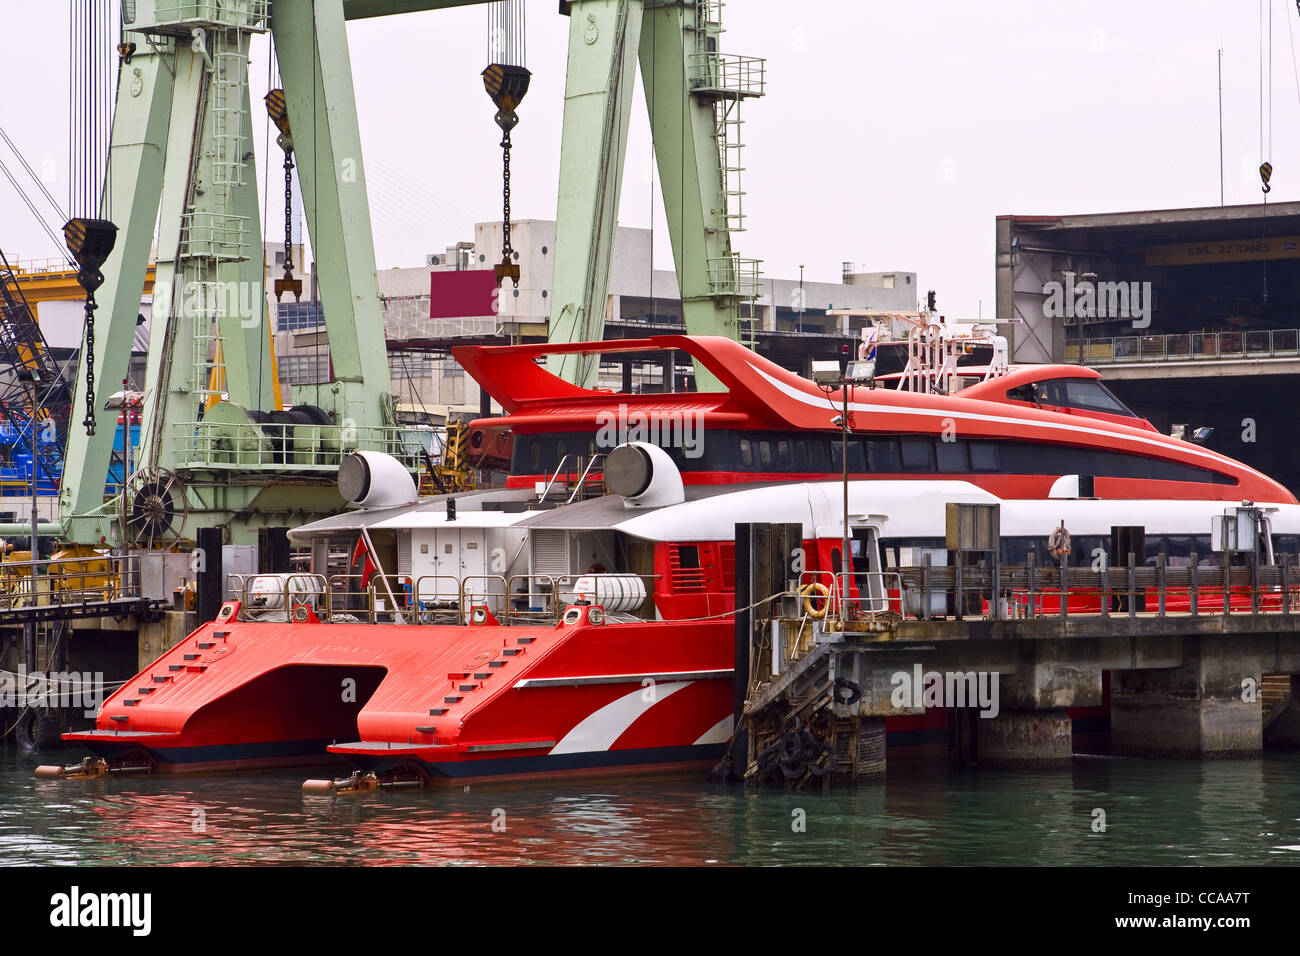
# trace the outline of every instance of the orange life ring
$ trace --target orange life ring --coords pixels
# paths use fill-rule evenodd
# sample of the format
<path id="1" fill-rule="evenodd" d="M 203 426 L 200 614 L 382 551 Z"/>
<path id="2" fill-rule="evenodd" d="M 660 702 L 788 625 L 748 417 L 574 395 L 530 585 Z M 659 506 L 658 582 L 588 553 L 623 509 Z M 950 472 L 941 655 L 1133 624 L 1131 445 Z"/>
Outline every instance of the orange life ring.
<path id="1" fill-rule="evenodd" d="M 815 619 L 820 619 L 825 617 L 829 609 L 830 603 L 829 598 L 831 589 L 820 583 L 814 582 L 803 586 L 798 592 L 803 601 L 805 613 Z M 814 602 L 820 598 L 821 603 L 820 608 L 815 607 Z"/>

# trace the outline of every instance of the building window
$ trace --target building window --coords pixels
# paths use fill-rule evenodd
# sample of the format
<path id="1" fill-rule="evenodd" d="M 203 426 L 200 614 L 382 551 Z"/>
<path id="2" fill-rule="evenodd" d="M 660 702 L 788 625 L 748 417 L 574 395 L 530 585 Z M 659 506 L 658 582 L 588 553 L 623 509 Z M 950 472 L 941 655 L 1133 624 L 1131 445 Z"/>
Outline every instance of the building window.
<path id="1" fill-rule="evenodd" d="M 277 327 L 278 331 L 292 331 L 318 328 L 324 324 L 322 311 L 318 302 L 305 301 L 307 302 L 279 302 L 276 309 Z"/>
<path id="2" fill-rule="evenodd" d="M 432 377 L 434 370 L 434 358 L 430 355 L 401 352 L 390 355 L 389 364 L 393 377 L 425 379 Z"/>
<path id="3" fill-rule="evenodd" d="M 329 381 L 329 358 L 327 352 L 322 351 L 319 355 L 313 353 L 283 356 L 279 360 L 280 381 L 293 385 Z"/>

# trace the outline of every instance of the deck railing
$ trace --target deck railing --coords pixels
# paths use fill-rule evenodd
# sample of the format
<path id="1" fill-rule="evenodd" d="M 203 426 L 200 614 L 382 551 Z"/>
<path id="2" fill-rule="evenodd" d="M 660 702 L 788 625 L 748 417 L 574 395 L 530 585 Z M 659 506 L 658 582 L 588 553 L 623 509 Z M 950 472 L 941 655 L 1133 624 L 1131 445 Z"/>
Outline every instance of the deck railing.
<path id="1" fill-rule="evenodd" d="M 483 609 L 502 625 L 553 624 L 560 620 L 564 609 L 567 584 L 584 575 L 517 575 L 489 574 L 467 575 L 368 575 L 344 574 L 328 576 L 308 573 L 226 575 L 226 591 L 241 602 L 239 619 L 250 621 L 317 621 L 331 623 L 463 624 L 473 622 L 475 609 Z M 646 594 L 651 596 L 656 575 L 618 574 L 618 578 L 638 577 L 646 584 Z M 610 619 L 619 621 L 621 614 L 611 614 Z"/>

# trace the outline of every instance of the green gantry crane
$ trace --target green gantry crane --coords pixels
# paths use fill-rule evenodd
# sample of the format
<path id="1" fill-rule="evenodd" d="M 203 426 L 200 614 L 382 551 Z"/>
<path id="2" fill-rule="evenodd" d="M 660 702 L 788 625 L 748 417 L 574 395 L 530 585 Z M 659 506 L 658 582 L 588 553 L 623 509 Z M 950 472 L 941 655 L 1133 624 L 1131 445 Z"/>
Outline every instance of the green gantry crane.
<path id="1" fill-rule="evenodd" d="M 123 4 L 122 41 L 102 216 L 118 228 L 97 295 L 101 311 L 82 361 L 73 408 L 85 406 L 88 381 L 118 381 L 128 362 L 156 222 L 157 266 L 140 440 L 133 473 L 118 500 L 104 503 L 103 488 L 118 411 L 94 402 L 95 429 L 71 426 L 60 499 L 62 538 L 81 546 L 169 546 L 197 527 L 227 526 L 230 542 L 251 542 L 258 527 L 297 523 L 343 507 L 333 482 L 339 462 L 350 449 L 376 449 L 399 455 L 416 471 L 423 455 L 403 443 L 394 415 L 384 340 L 365 331 L 383 327 L 365 177 L 346 33 L 348 20 L 479 4 L 484 0 L 136 0 Z M 601 339 L 635 62 L 640 62 L 688 332 L 742 338 L 739 302 L 757 295 L 757 263 L 734 255 L 729 234 L 742 224 L 739 153 L 740 103 L 763 92 L 763 60 L 720 54 L 720 0 L 570 0 L 560 10 L 570 18 L 550 336 L 555 343 Z M 284 88 L 280 143 L 295 159 L 317 272 L 333 375 L 329 384 L 295 386 L 289 412 L 273 408 L 262 244 L 253 149 L 248 50 L 251 36 L 271 32 Z M 594 383 L 596 357 L 565 355 L 554 368 L 572 382 Z M 210 370 L 218 342 L 225 388 L 215 388 Z"/>
<path id="2" fill-rule="evenodd" d="M 733 253 L 730 234 L 744 227 L 741 151 L 741 102 L 764 94 L 765 66 L 763 59 L 720 53 L 722 0 L 573 0 L 566 4 L 570 28 L 549 339 L 558 343 L 602 340 L 610 266 L 634 83 L 633 71 L 639 62 L 649 114 L 664 211 L 669 228 L 687 333 L 725 336 L 751 345 L 752 321 L 742 324 L 740 302 L 757 298 L 759 284 L 758 262 Z M 568 380 L 590 387 L 596 382 L 598 356 L 569 354 L 550 357 L 549 369 Z M 708 390 L 717 380 L 697 363 L 695 371 L 697 390 Z"/>

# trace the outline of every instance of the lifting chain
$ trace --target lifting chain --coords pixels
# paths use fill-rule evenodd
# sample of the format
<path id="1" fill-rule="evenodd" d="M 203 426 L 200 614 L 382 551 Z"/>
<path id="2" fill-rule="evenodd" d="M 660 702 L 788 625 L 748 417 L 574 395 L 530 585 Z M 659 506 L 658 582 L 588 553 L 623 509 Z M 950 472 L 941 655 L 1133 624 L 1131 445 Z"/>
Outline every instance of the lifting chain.
<path id="1" fill-rule="evenodd" d="M 86 292 L 85 313 L 85 343 L 84 358 L 86 370 L 86 413 L 83 424 L 89 437 L 95 435 L 96 412 L 95 399 L 95 336 L 94 313 L 97 307 L 93 293 L 105 282 L 100 269 L 114 248 L 117 228 L 110 220 L 75 217 L 64 224 L 64 241 L 78 266 L 77 281 Z"/>
<path id="2" fill-rule="evenodd" d="M 293 145 L 286 98 L 282 89 L 272 89 L 265 98 L 269 117 L 280 132 L 277 141 L 284 152 L 284 220 L 285 228 L 283 258 L 283 276 L 274 282 L 277 303 L 281 302 L 284 292 L 292 292 L 297 303 L 301 301 L 302 281 L 293 277 L 292 244 L 292 197 Z"/>
<path id="3" fill-rule="evenodd" d="M 501 145 L 503 149 L 503 240 L 502 259 L 503 263 L 509 263 L 512 259 L 510 199 L 511 195 L 510 166 L 511 136 L 509 128 L 504 128 Z"/>
<path id="4" fill-rule="evenodd" d="M 85 307 L 85 336 L 86 340 L 85 351 L 86 375 L 86 413 L 83 422 L 87 435 L 94 436 L 96 427 L 95 404 L 95 366 L 94 345 L 95 339 L 94 316 L 96 305 L 93 292 L 88 292 Z"/>
<path id="5" fill-rule="evenodd" d="M 484 86 L 497 108 L 494 120 L 502 131 L 503 167 L 503 239 L 502 262 L 494 268 L 498 287 L 505 278 L 510 278 L 518 291 L 521 273 L 512 248 L 510 206 L 511 193 L 510 170 L 511 131 L 519 122 L 516 108 L 528 89 L 531 74 L 522 66 L 494 63 L 483 71 Z"/>
<path id="6" fill-rule="evenodd" d="M 285 291 L 292 291 L 296 301 L 300 301 L 302 288 L 301 281 L 294 281 L 292 274 L 293 267 L 292 252 L 292 172 L 294 168 L 291 149 L 284 149 L 284 225 L 283 278 L 275 283 L 277 302 L 280 301 Z"/>

